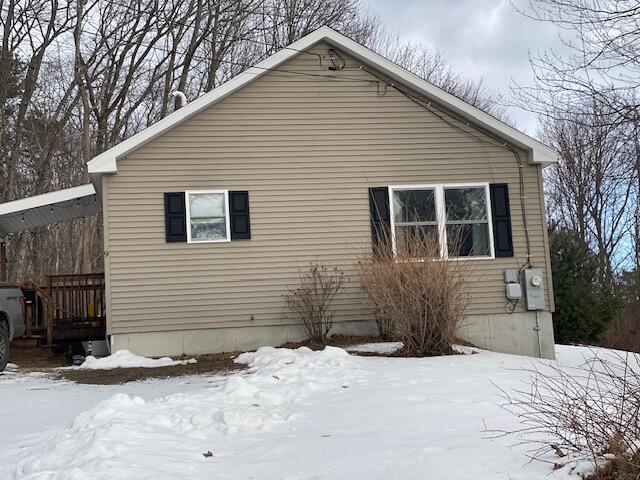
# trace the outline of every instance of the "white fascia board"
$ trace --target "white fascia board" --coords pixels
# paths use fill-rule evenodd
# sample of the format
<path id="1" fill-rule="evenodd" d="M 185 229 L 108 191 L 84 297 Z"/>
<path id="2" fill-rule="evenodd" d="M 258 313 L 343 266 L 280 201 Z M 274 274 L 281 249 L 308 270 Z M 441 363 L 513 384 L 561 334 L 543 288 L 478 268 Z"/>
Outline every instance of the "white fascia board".
<path id="1" fill-rule="evenodd" d="M 45 206 L 76 199 L 96 194 L 96 192 L 93 184 L 87 184 L 33 196 L 0 204 L 0 216 L 19 212 Z"/>
<path id="2" fill-rule="evenodd" d="M 495 134 L 507 141 L 528 151 L 530 162 L 546 165 L 557 162 L 558 155 L 555 151 L 538 141 L 498 120 L 494 117 L 450 94 L 343 35 L 326 26 L 318 29 L 288 46 L 213 90 L 205 94 L 140 132 L 94 158 L 88 162 L 88 170 L 90 174 L 117 173 L 117 160 L 212 105 L 295 56 L 302 50 L 308 49 L 320 41 L 325 41 L 380 71 L 391 79 L 397 81 Z"/>

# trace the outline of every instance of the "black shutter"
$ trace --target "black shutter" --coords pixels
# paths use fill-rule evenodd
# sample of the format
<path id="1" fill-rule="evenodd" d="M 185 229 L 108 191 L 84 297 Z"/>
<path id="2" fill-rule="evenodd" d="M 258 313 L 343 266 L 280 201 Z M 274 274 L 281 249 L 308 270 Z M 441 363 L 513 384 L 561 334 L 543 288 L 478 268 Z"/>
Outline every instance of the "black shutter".
<path id="1" fill-rule="evenodd" d="M 493 226 L 495 253 L 495 257 L 513 257 L 513 249 L 512 230 L 510 216 L 508 184 L 491 184 L 490 189 L 491 205 Z"/>
<path id="2" fill-rule="evenodd" d="M 369 189 L 369 197 L 371 220 L 372 241 L 374 250 L 382 251 L 387 247 L 387 243 L 391 240 L 390 221 L 389 194 L 388 187 L 373 187 Z"/>
<path id="3" fill-rule="evenodd" d="M 231 236 L 231 240 L 247 239 L 251 239 L 249 208 L 249 199 L 247 191 L 229 191 L 229 208 L 230 214 Z"/>
<path id="4" fill-rule="evenodd" d="M 165 224 L 166 242 L 187 242 L 186 221 L 185 192 L 164 193 L 165 209 Z"/>

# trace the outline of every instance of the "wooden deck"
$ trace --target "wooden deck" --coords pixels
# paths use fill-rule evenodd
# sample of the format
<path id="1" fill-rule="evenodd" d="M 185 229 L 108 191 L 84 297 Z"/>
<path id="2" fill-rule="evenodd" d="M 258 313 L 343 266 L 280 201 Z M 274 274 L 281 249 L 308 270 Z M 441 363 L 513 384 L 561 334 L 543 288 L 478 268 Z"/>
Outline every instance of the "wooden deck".
<path id="1" fill-rule="evenodd" d="M 27 337 L 45 339 L 47 345 L 94 340 L 104 340 L 106 336 L 105 283 L 104 273 L 90 274 L 58 275 L 47 276 L 47 287 L 41 287 L 30 283 L 22 287 L 28 292 L 34 292 L 30 296 L 31 301 L 27 305 Z"/>

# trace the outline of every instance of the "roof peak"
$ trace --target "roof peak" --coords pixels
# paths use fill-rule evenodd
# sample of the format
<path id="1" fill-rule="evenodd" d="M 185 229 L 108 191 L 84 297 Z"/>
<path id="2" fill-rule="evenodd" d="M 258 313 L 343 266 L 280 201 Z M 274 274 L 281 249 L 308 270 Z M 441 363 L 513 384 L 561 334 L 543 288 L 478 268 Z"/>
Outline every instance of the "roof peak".
<path id="1" fill-rule="evenodd" d="M 403 85 L 459 115 L 504 140 L 526 150 L 529 154 L 529 162 L 547 165 L 556 161 L 557 153 L 547 146 L 455 96 L 439 88 L 353 40 L 325 25 L 287 46 L 211 91 L 204 94 L 162 119 L 97 156 L 88 162 L 88 172 L 93 175 L 117 172 L 117 160 L 126 155 L 195 115 L 284 63 L 302 51 L 322 41 L 326 41 L 335 47 L 366 64 L 370 65 L 390 79 Z"/>

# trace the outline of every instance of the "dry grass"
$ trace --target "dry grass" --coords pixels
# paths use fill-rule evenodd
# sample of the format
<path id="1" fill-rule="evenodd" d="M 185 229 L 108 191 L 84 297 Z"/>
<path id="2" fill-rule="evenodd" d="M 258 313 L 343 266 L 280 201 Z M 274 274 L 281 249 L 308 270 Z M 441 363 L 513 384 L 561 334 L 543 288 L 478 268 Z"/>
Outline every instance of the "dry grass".
<path id="1" fill-rule="evenodd" d="M 409 238 L 404 238 L 395 255 L 385 242 L 360 261 L 360 281 L 376 308 L 381 336 L 394 338 L 404 343 L 402 354 L 408 356 L 429 356 L 454 354 L 452 346 L 456 339 L 455 335 L 469 303 L 469 293 L 470 263 L 465 261 L 439 261 L 437 239 L 417 234 Z"/>
<path id="2" fill-rule="evenodd" d="M 60 370 L 53 372 L 58 378 L 72 381 L 81 384 L 110 385 L 153 379 L 180 377 L 188 375 L 216 375 L 229 373 L 246 368 L 246 365 L 237 364 L 232 361 L 240 352 L 222 353 L 196 356 L 197 363 L 164 367 L 142 368 L 118 368 L 106 370 Z"/>
<path id="3" fill-rule="evenodd" d="M 240 352 L 231 352 L 196 356 L 197 363 L 165 367 L 143 368 L 120 368 L 108 370 L 58 370 L 57 367 L 66 367 L 72 365 L 69 355 L 54 355 L 49 348 L 37 347 L 35 340 L 18 339 L 12 343 L 11 362 L 17 364 L 21 373 L 34 372 L 42 372 L 57 378 L 83 384 L 107 385 L 122 384 L 135 381 L 143 381 L 148 379 L 178 377 L 188 375 L 212 375 L 223 374 L 245 368 L 245 365 L 236 364 L 232 361 Z M 192 358 L 192 356 L 185 356 L 184 358 Z"/>
<path id="4" fill-rule="evenodd" d="M 587 480 L 640 480 L 640 470 L 638 466 L 640 463 L 640 454 L 636 453 L 629 461 L 626 457 L 618 455 L 604 465 L 599 467 L 594 473 L 587 478 Z"/>

